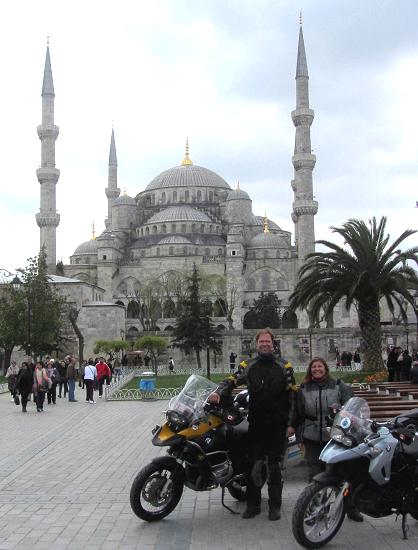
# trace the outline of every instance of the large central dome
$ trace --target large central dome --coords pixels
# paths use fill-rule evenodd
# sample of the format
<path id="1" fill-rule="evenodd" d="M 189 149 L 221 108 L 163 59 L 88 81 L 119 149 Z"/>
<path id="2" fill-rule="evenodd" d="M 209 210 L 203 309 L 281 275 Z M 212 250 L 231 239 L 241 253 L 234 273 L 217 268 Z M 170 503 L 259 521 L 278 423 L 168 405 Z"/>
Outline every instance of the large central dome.
<path id="1" fill-rule="evenodd" d="M 201 166 L 190 164 L 182 164 L 182 165 L 166 170 L 153 179 L 144 190 L 149 191 L 166 188 L 181 187 L 203 187 L 220 188 L 230 190 L 230 187 L 225 180 L 214 172 Z"/>

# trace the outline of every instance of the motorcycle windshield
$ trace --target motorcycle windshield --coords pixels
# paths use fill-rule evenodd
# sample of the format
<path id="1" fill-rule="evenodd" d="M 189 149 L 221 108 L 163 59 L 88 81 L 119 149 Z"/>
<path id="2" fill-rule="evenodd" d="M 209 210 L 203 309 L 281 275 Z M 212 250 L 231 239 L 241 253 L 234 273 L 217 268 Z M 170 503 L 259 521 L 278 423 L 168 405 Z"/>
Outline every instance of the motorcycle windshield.
<path id="1" fill-rule="evenodd" d="M 369 404 L 363 398 L 357 397 L 351 397 L 346 403 L 336 416 L 334 420 L 333 427 L 335 434 L 335 429 L 340 430 L 353 442 L 351 443 L 357 445 L 363 441 L 366 437 L 372 433 L 370 426 L 371 425 Z"/>
<path id="2" fill-rule="evenodd" d="M 179 394 L 171 399 L 169 403 L 168 410 L 177 412 L 190 423 L 199 420 L 206 416 L 204 409 L 204 406 L 207 401 L 208 396 L 216 390 L 218 385 L 207 379 L 199 375 L 193 374 L 188 379 Z"/>

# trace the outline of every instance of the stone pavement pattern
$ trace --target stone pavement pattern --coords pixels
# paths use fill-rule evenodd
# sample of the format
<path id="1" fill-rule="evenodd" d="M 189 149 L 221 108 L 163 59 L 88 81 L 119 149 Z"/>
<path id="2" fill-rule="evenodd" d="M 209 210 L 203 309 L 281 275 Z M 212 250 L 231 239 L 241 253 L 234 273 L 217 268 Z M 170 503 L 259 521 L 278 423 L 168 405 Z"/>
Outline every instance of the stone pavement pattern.
<path id="1" fill-rule="evenodd" d="M 129 504 L 130 487 L 136 472 L 160 451 L 151 445 L 150 431 L 161 419 L 166 402 L 107 402 L 100 400 L 96 406 L 82 402 L 72 403 L 57 398 L 57 405 L 45 405 L 46 412 L 38 414 L 32 402 L 28 404 L 28 414 L 22 414 L 20 408 L 11 403 L 8 395 L 3 393 L 0 397 L 1 428 L 0 479 L 0 550 L 52 549 L 157 550 L 222 549 L 235 550 L 288 550 L 300 548 L 291 535 L 291 519 L 294 503 L 304 484 L 295 467 L 287 469 L 289 480 L 285 483 L 282 519 L 276 523 L 267 521 L 267 505 L 264 499 L 262 515 L 250 520 L 244 520 L 222 508 L 219 489 L 210 492 L 196 493 L 187 489 L 177 509 L 164 520 L 154 523 L 143 522 L 134 515 Z M 400 523 L 392 517 L 379 520 L 367 518 L 362 525 L 346 520 L 339 533 L 326 549 L 416 549 L 418 545 L 418 522 L 410 519 L 409 540 L 403 542 Z M 236 510 L 242 511 L 245 505 L 236 502 L 228 495 L 225 501 Z"/>

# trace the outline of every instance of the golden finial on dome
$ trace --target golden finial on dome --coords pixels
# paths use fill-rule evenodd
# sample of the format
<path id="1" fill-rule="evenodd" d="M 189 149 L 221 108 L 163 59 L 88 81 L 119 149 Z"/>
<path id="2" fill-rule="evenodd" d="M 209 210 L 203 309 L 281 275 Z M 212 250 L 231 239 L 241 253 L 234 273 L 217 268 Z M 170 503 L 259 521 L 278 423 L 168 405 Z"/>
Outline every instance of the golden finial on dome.
<path id="1" fill-rule="evenodd" d="M 92 240 L 96 240 L 95 231 L 95 225 L 93 220 L 92 229 Z"/>
<path id="2" fill-rule="evenodd" d="M 240 190 L 240 184 L 238 179 L 237 183 L 237 187 L 236 190 Z"/>
<path id="3" fill-rule="evenodd" d="M 193 163 L 189 157 L 189 150 L 188 137 L 186 137 L 185 156 L 181 164 L 182 165 L 192 165 Z"/>
<path id="4" fill-rule="evenodd" d="M 303 23 L 302 16 L 302 8 L 300 11 L 299 18 L 299 23 L 301 27 L 302 25 L 302 21 Z"/>
<path id="5" fill-rule="evenodd" d="M 264 229 L 264 233 L 269 233 L 268 220 L 266 213 L 265 212 L 264 223 L 263 221 Z"/>

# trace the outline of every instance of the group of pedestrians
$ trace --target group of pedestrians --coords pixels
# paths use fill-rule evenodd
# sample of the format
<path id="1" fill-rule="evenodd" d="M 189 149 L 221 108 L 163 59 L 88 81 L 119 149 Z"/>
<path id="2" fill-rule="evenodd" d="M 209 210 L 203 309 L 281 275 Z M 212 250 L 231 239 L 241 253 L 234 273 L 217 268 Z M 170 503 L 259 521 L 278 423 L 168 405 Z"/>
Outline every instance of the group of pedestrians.
<path id="1" fill-rule="evenodd" d="M 45 398 L 48 404 L 55 405 L 57 401 L 57 397 L 66 399 L 68 394 L 68 402 L 77 402 L 75 395 L 76 384 L 78 380 L 79 387 L 86 390 L 86 403 L 95 404 L 94 395 L 94 389 L 98 390 L 99 398 L 103 397 L 103 384 L 110 384 L 112 377 L 112 367 L 101 357 L 85 361 L 77 368 L 75 359 L 71 355 L 67 355 L 62 361 L 47 356 L 44 361 L 38 359 L 35 363 L 31 360 L 22 362 L 19 367 L 13 360 L 7 371 L 6 376 L 12 400 L 16 405 L 21 405 L 23 414 L 27 412 L 27 404 L 32 395 L 38 413 L 44 411 Z"/>
<path id="2" fill-rule="evenodd" d="M 401 346 L 396 346 L 388 351 L 386 364 L 388 372 L 388 382 L 399 381 L 411 381 L 413 364 L 417 358 L 412 359 L 408 349 L 402 350 Z"/>
<path id="3" fill-rule="evenodd" d="M 349 351 L 343 351 L 341 354 L 337 349 L 336 354 L 336 358 L 335 363 L 337 370 L 341 367 L 355 368 L 355 370 L 359 370 L 361 367 L 361 359 L 358 349 L 353 353 Z"/>

